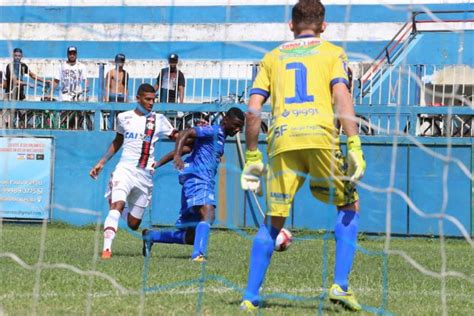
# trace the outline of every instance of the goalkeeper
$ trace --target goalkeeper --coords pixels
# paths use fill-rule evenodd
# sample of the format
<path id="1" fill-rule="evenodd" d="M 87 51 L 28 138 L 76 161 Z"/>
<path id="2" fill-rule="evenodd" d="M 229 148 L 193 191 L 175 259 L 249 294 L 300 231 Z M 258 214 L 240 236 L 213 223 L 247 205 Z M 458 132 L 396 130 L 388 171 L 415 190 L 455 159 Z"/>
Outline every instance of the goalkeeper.
<path id="1" fill-rule="evenodd" d="M 319 38 L 326 27 L 324 20 L 325 9 L 319 0 L 301 0 L 292 8 L 292 20 L 289 25 L 296 39 L 279 46 L 265 56 L 251 92 L 246 121 L 246 163 L 240 180 L 244 190 L 258 191 L 264 168 L 262 154 L 257 148 L 262 104 L 270 97 L 272 108 L 273 121 L 268 138 L 268 169 L 266 177 L 267 213 L 264 224 L 259 229 L 253 241 L 250 257 L 248 281 L 241 306 L 242 310 L 256 310 L 261 302 L 259 292 L 272 256 L 275 240 L 287 217 L 295 195 L 309 174 L 311 192 L 318 200 L 336 205 L 338 214 L 334 229 L 336 244 L 334 282 L 329 291 L 329 299 L 355 311 L 362 309 L 349 287 L 348 279 L 356 249 L 359 204 L 355 184 L 363 175 L 366 167 L 355 121 L 355 115 L 351 97 L 348 89 L 347 58 L 343 49 Z M 347 136 L 348 169 L 339 147 L 339 138 L 334 123 L 336 114 Z"/>

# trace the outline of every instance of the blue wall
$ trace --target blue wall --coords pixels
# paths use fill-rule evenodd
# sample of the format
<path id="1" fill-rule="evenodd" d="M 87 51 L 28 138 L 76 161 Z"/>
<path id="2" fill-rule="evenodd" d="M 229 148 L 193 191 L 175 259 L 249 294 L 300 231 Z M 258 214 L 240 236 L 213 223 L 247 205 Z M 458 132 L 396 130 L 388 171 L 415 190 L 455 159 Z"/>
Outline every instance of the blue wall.
<path id="1" fill-rule="evenodd" d="M 170 52 L 176 52 L 182 59 L 217 60 L 260 60 L 266 51 L 270 51 L 282 42 L 240 42 L 238 46 L 234 43 L 213 42 L 106 42 L 70 41 L 66 42 L 54 41 L 42 41 L 39 45 L 38 41 L 17 40 L 8 42 L 0 40 L 0 57 L 9 57 L 11 47 L 22 47 L 26 58 L 50 58 L 65 59 L 65 52 L 68 46 L 73 45 L 77 46 L 80 53 L 79 58 L 94 59 L 111 59 L 117 52 L 122 52 L 130 59 L 165 59 Z M 465 64 L 474 65 L 474 56 L 468 45 L 474 41 L 474 33 L 466 32 L 463 37 L 455 33 L 435 34 L 426 34 L 415 47 L 405 62 L 411 64 L 456 64 L 461 62 Z M 350 60 L 357 61 L 357 55 L 362 55 L 374 58 L 387 45 L 389 41 L 374 41 L 340 42 L 335 41 L 332 43 L 344 47 L 349 56 Z M 256 49 L 247 49 L 248 45 Z"/>
<path id="2" fill-rule="evenodd" d="M 146 24 L 189 25 L 189 34 L 193 33 L 193 23 L 209 24 L 209 33 L 213 33 L 213 25 L 238 24 L 279 23 L 283 25 L 287 23 L 292 6 L 280 5 L 242 5 L 230 6 L 218 5 L 202 7 L 197 0 L 195 6 L 119 6 L 83 5 L 69 6 L 1 6 L 0 23 L 39 23 L 43 24 L 68 23 L 73 26 L 80 23 L 93 23 L 103 25 L 114 23 L 123 25 L 138 24 Z M 275 36 L 260 40 L 253 38 L 248 41 L 245 33 L 238 42 L 220 40 L 204 40 L 188 39 L 185 34 L 177 40 L 167 40 L 172 31 L 165 32 L 159 40 L 136 39 L 132 41 L 121 40 L 122 31 L 118 29 L 114 37 L 97 40 L 78 39 L 51 40 L 43 34 L 25 39 L 26 35 L 22 34 L 12 40 L 0 40 L 0 58 L 10 57 L 12 47 L 22 47 L 27 58 L 65 58 L 66 46 L 75 45 L 79 48 L 79 58 L 93 59 L 102 58 L 112 58 L 117 52 L 122 52 L 130 59 L 164 59 L 171 52 L 178 53 L 183 59 L 226 60 L 258 60 L 267 52 L 279 44 L 284 40 Z M 401 25 L 410 19 L 412 11 L 441 10 L 474 10 L 474 4 L 462 2 L 449 4 L 399 5 L 378 5 L 362 5 L 354 0 L 350 6 L 326 4 L 326 19 L 329 24 L 346 23 L 352 28 L 360 28 L 359 39 L 349 38 L 345 41 L 331 40 L 347 49 L 352 60 L 358 60 L 362 54 L 365 60 L 375 57 L 395 34 L 393 30 L 388 31 L 383 39 L 374 39 L 370 33 L 364 33 L 363 23 L 397 23 Z M 473 40 L 472 32 L 463 32 L 463 36 L 457 33 L 429 34 L 417 46 L 414 53 L 408 59 L 407 63 L 450 64 L 460 62 L 458 54 L 460 54 L 463 63 L 474 65 L 474 55 L 467 49 L 459 53 L 458 48 L 461 40 L 465 49 Z M 472 19 L 472 12 L 452 15 L 439 15 L 443 19 Z M 430 19 L 425 14 L 421 19 Z M 89 33 L 84 30 L 84 37 Z"/>
<path id="3" fill-rule="evenodd" d="M 392 161 L 394 165 L 394 188 L 404 192 L 423 211 L 429 214 L 442 212 L 443 188 L 447 189 L 448 198 L 445 211 L 459 220 L 472 235 L 473 231 L 472 222 L 471 181 L 454 162 L 447 164 L 423 151 L 406 138 L 398 138 L 397 152 L 393 153 L 393 137 L 374 136 L 363 137 L 365 155 L 367 162 L 367 171 L 363 181 L 364 185 L 374 187 L 375 191 L 364 188 L 359 189 L 361 200 L 361 231 L 370 232 L 386 232 L 387 192 L 376 192 L 389 187 Z M 7 130 L 1 136 L 49 136 L 54 138 L 55 153 L 53 195 L 53 204 L 60 206 L 53 208 L 52 221 L 63 221 L 77 225 L 94 223 L 99 219 L 95 216 L 77 213 L 71 208 L 80 208 L 99 212 L 103 219 L 108 210 L 106 201 L 103 197 L 109 177 L 117 162 L 118 155 L 108 162 L 98 179 L 94 181 L 88 175 L 90 168 L 101 158 L 114 136 L 114 132 L 96 131 Z M 255 224 L 250 210 L 256 208 L 253 198 L 245 196 L 239 186 L 240 166 L 235 139 L 230 138 L 225 148 L 225 158 L 219 170 L 218 186 L 218 225 L 229 227 Z M 175 222 L 180 206 L 180 187 L 177 180 L 177 173 L 170 164 L 158 170 L 154 177 L 155 188 L 151 214 L 151 223 L 171 225 Z M 332 229 L 335 213 L 334 207 L 328 206 L 314 200 L 307 187 L 307 182 L 298 194 L 294 204 L 291 223 L 295 228 Z M 433 219 L 425 219 L 416 214 L 400 196 L 392 193 L 390 205 L 391 213 L 391 232 L 399 234 L 438 234 L 438 221 Z M 452 157 L 457 158 L 472 172 L 473 166 L 472 137 L 457 142 L 451 148 Z M 426 144 L 427 148 L 446 157 L 448 148 L 446 138 L 418 138 L 416 139 Z M 173 149 L 174 143 L 167 141 L 158 142 L 156 150 L 158 157 Z M 460 231 L 449 222 L 445 221 L 444 234 L 459 236 Z M 443 169 L 449 167 L 446 186 L 443 185 Z M 366 107 L 356 107 L 360 111 L 372 111 Z M 262 138 L 261 151 L 265 150 L 265 143 Z M 265 202 L 261 197 L 260 203 L 264 208 Z M 114 104 L 103 105 L 110 108 Z M 61 107 L 57 102 L 54 107 Z"/>

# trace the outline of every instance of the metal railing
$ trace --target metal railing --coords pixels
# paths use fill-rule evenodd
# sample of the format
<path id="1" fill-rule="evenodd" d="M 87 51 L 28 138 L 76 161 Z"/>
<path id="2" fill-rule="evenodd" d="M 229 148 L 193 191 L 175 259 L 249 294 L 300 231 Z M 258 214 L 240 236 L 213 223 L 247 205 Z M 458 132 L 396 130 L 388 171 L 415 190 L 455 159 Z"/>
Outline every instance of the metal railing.
<path id="1" fill-rule="evenodd" d="M 403 105 L 426 106 L 465 106 L 474 107 L 473 103 L 474 97 L 474 68 L 467 65 L 406 65 L 397 66 L 389 65 L 384 65 L 379 68 L 379 73 L 385 73 L 386 78 L 378 87 L 376 92 L 363 95 L 362 90 L 370 90 L 375 83 L 371 79 L 365 82 L 357 78 L 354 81 L 353 88 L 354 102 L 358 105 L 367 105 L 376 106 L 380 105 L 399 106 Z"/>
<path id="2" fill-rule="evenodd" d="M 474 109 L 467 107 L 424 107 L 402 106 L 398 107 L 382 106 L 356 106 L 358 128 L 360 134 L 371 137 L 386 137 L 391 138 L 395 135 L 406 136 L 467 138 L 471 139 L 474 135 L 473 127 Z M 129 104 L 105 103 L 100 104 L 53 102 L 16 102 L 14 109 L 9 102 L 3 102 L 0 114 L 0 128 L 5 129 L 59 130 L 80 131 L 114 131 L 118 113 L 134 108 Z M 155 105 L 155 109 L 166 116 L 175 128 L 179 130 L 193 126 L 200 120 L 205 120 L 211 124 L 219 122 L 223 115 L 230 107 L 235 106 L 245 109 L 245 105 L 236 103 L 216 103 L 196 105 L 188 104 L 179 105 L 173 104 L 160 103 Z M 269 106 L 265 106 L 262 114 L 263 122 L 261 132 L 266 133 L 271 125 L 272 119 Z M 339 133 L 343 135 L 341 128 Z"/>
<path id="3" fill-rule="evenodd" d="M 358 98 L 363 98 L 367 97 L 372 98 L 372 94 L 376 93 L 379 86 L 386 78 L 386 70 L 387 66 L 392 66 L 397 67 L 417 43 L 420 38 L 419 33 L 460 31 L 472 29 L 472 23 L 474 23 L 474 10 L 444 10 L 442 11 L 416 11 L 412 12 L 411 21 L 404 24 L 401 28 L 375 58 L 371 64 L 364 70 L 360 77 L 360 88 L 358 92 Z M 423 20 L 419 19 L 420 16 L 425 16 Z"/>
<path id="4" fill-rule="evenodd" d="M 354 103 L 360 105 L 376 105 L 465 106 L 473 106 L 474 92 L 474 67 L 467 65 L 412 65 L 408 64 L 399 66 L 387 65 L 382 65 L 378 67 L 379 74 L 384 74 L 384 79 L 382 83 L 376 81 L 378 77 L 369 78 L 355 77 L 353 87 Z M 178 69 L 185 75 L 185 88 L 184 103 L 199 104 L 203 103 L 216 102 L 224 98 L 238 98 L 243 102 L 247 101 L 249 88 L 256 73 L 258 65 L 254 63 L 242 62 L 216 62 L 195 61 L 183 63 Z M 106 90 L 104 86 L 108 84 L 105 74 L 112 69 L 110 64 L 106 67 L 103 63 L 87 62 L 86 66 L 88 75 L 88 89 L 67 96 L 73 101 L 86 102 L 95 102 L 112 99 L 106 92 L 112 92 L 115 96 L 119 91 Z M 162 68 L 168 65 L 162 62 L 131 61 L 127 64 L 129 79 L 126 83 L 128 92 L 124 101 L 129 102 L 134 102 L 136 91 L 141 83 L 149 83 L 160 87 L 161 82 L 157 83 L 156 77 Z M 27 101 L 44 101 L 57 100 L 59 96 L 59 88 L 52 92 L 50 85 L 31 78 L 26 74 L 23 79 L 23 92 Z M 27 65 L 40 77 L 51 81 L 58 69 L 60 63 L 48 62 L 36 63 L 32 62 Z M 18 99 L 21 88 L 12 93 L 17 97 L 11 98 L 2 88 L 3 100 Z M 367 73 L 363 64 L 352 66 L 360 68 L 358 74 Z M 377 87 L 375 92 L 364 95 L 361 91 L 371 91 L 376 83 Z M 160 90 L 156 98 L 160 100 Z M 0 64 L 2 68 L 6 66 Z"/>
<path id="5" fill-rule="evenodd" d="M 248 96 L 247 92 L 256 73 L 257 64 L 249 62 L 215 61 L 186 61 L 178 64 L 177 71 L 184 73 L 185 83 L 184 103 L 196 103 L 213 102 L 220 98 L 233 95 L 240 96 L 246 101 Z M 119 83 L 110 81 L 109 71 L 115 68 L 114 64 L 87 60 L 79 62 L 84 64 L 86 71 L 87 84 L 82 80 L 80 95 L 70 99 L 80 102 L 99 102 L 114 99 L 113 95 L 124 94 L 124 102 L 134 102 L 138 86 L 143 83 L 148 83 L 157 87 L 157 99 L 163 99 L 160 94 L 162 86 L 174 85 L 174 80 L 169 77 L 167 81 L 157 82 L 157 78 L 162 69 L 169 67 L 166 61 L 147 61 L 133 60 L 128 62 L 124 67 L 129 77 L 124 86 L 127 91 L 110 89 L 112 84 Z M 26 62 L 30 71 L 34 72 L 41 80 L 34 79 L 27 74 L 21 74 L 21 82 L 13 82 L 12 78 L 8 84 L 11 88 L 6 91 L 2 89 L 0 99 L 4 100 L 51 101 L 60 99 L 60 92 L 58 86 L 53 92 L 51 82 L 53 78 L 58 79 L 58 73 L 62 63 L 58 60 L 41 62 L 35 61 Z M 4 76 L 0 76 L 0 84 L 2 88 L 6 88 L 7 83 Z M 10 62 L 4 61 L 0 66 L 0 70 L 4 70 Z M 165 103 L 169 100 L 161 100 Z M 43 80 L 47 81 L 46 85 Z"/>
<path id="6" fill-rule="evenodd" d="M 387 136 L 392 137 L 395 135 L 403 136 L 408 135 L 424 137 L 444 137 L 469 138 L 474 136 L 473 123 L 474 111 L 466 108 L 434 108 L 432 109 L 426 108 L 426 110 L 439 110 L 437 111 L 423 111 L 423 108 L 415 108 L 409 107 L 409 112 L 405 109 L 400 112 L 393 111 L 387 112 L 383 110 L 383 107 L 375 107 L 368 111 L 366 107 L 360 107 L 357 116 L 357 123 L 359 134 L 367 136 Z M 342 129 L 339 129 L 340 135 L 344 134 Z"/>
<path id="7" fill-rule="evenodd" d="M 92 130 L 94 123 L 94 112 L 88 111 L 71 111 L 49 110 L 3 110 L 0 114 L 0 127 L 6 129 L 42 129 L 65 130 Z"/>

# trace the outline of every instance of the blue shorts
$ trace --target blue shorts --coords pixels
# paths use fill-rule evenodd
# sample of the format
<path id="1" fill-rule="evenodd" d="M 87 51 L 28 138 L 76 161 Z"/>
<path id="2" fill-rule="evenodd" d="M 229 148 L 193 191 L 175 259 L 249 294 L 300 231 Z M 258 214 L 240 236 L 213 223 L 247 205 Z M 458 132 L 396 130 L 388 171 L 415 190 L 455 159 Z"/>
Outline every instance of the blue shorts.
<path id="1" fill-rule="evenodd" d="M 186 180 L 182 186 L 181 205 L 180 215 L 176 222 L 176 227 L 180 229 L 184 229 L 188 227 L 195 227 L 201 220 L 201 216 L 198 209 L 194 206 L 211 205 L 216 206 L 214 185 L 213 185 L 206 181 L 196 178 L 191 178 Z"/>
<path id="2" fill-rule="evenodd" d="M 116 93 L 118 94 L 112 93 L 110 93 L 109 96 L 109 102 L 127 102 L 126 97 L 125 99 L 125 94 L 121 93 Z"/>

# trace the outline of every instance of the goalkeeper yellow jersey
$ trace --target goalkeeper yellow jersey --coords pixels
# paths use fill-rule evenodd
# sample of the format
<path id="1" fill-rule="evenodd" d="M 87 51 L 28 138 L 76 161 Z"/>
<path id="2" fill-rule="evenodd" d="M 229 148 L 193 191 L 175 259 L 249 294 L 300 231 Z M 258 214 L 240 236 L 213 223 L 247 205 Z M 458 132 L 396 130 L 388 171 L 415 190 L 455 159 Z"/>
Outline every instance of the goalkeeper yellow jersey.
<path id="1" fill-rule="evenodd" d="M 260 94 L 266 98 L 270 97 L 272 109 L 272 121 L 268 136 L 268 153 L 270 157 L 286 151 L 315 148 L 324 149 L 335 149 L 339 147 L 339 140 L 335 126 L 335 121 L 332 100 L 332 86 L 337 83 L 343 83 L 348 85 L 347 64 L 347 56 L 342 48 L 320 38 L 312 36 L 301 36 L 289 42 L 284 43 L 265 55 L 260 65 L 260 69 L 252 88 L 250 94 Z"/>

